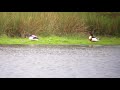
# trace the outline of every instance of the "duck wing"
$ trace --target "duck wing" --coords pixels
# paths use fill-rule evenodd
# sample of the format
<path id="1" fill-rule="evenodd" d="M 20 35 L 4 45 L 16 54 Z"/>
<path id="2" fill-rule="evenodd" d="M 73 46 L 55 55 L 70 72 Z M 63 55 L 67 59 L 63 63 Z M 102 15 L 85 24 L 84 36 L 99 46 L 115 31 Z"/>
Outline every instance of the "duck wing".
<path id="1" fill-rule="evenodd" d="M 33 37 L 33 39 L 38 39 L 38 37 Z"/>

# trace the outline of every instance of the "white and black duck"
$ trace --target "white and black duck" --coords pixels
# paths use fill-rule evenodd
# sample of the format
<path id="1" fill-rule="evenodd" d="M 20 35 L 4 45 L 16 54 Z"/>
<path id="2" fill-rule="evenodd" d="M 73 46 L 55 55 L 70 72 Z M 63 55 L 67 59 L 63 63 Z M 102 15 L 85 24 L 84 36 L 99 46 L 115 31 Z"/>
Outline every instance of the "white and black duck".
<path id="1" fill-rule="evenodd" d="M 39 39 L 36 35 L 29 35 L 29 40 L 35 40 L 35 41 Z"/>
<path id="2" fill-rule="evenodd" d="M 94 34 L 90 33 L 89 39 L 91 42 L 95 42 L 99 41 L 99 38 L 98 38 L 92 35 Z"/>

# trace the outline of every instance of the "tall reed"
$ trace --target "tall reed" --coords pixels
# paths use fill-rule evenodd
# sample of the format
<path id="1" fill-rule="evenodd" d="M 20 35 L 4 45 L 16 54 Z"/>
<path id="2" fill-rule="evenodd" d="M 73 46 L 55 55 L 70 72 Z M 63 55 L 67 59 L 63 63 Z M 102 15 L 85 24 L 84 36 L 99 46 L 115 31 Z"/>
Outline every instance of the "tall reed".
<path id="1" fill-rule="evenodd" d="M 120 17 L 119 12 L 114 13 L 102 12 L 0 12 L 0 35 L 6 35 L 12 37 L 25 37 L 26 34 L 33 34 L 46 36 L 53 35 L 60 35 L 58 36 L 65 35 L 81 35 L 81 33 L 85 33 L 91 31 L 92 31 L 96 34 L 101 35 L 109 35 L 116 36 L 114 35 L 120 36 Z M 114 15 L 117 15 L 115 18 Z"/>

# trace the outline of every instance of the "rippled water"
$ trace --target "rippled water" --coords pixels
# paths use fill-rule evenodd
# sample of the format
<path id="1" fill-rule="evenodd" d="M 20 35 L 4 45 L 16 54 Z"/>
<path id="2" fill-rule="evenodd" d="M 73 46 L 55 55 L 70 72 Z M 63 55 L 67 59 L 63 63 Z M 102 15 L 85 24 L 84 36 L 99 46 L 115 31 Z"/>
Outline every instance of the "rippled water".
<path id="1" fill-rule="evenodd" d="M 0 77 L 9 78 L 55 78 L 101 78 L 116 78 L 120 77 L 120 46 L 92 46 L 68 45 L 23 45 L 0 45 Z"/>

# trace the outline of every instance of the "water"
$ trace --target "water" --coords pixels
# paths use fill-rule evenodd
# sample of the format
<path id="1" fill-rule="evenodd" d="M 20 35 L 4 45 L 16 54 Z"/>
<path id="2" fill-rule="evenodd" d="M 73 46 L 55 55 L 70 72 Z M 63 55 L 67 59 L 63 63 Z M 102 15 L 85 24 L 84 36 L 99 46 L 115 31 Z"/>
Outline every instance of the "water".
<path id="1" fill-rule="evenodd" d="M 0 78 L 120 78 L 120 46 L 92 46 L 68 45 L 23 45 L 0 45 Z"/>

